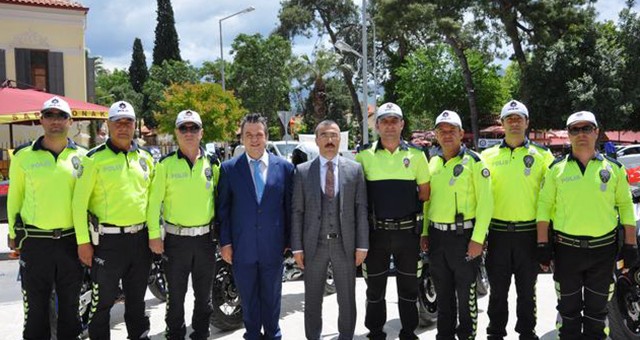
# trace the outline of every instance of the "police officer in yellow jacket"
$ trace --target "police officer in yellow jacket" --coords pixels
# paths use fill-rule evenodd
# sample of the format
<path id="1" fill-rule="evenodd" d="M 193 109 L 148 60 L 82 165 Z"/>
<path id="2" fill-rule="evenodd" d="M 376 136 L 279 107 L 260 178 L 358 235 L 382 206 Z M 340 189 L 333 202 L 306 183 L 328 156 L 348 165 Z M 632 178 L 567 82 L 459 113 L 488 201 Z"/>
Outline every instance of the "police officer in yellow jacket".
<path id="1" fill-rule="evenodd" d="M 200 145 L 203 133 L 202 121 L 199 114 L 192 110 L 184 110 L 177 115 L 175 133 L 177 138 L 179 149 L 166 155 L 156 165 L 154 178 L 151 185 L 147 219 L 149 230 L 149 245 L 152 251 L 163 255 L 165 274 L 168 285 L 168 295 L 165 319 L 167 325 L 166 332 L 166 339 L 185 339 L 186 327 L 184 319 L 184 301 L 188 286 L 189 273 L 192 277 L 192 283 L 195 300 L 192 321 L 193 332 L 189 338 L 203 340 L 209 337 L 209 319 L 212 311 L 211 300 L 211 290 L 215 261 L 215 247 L 212 237 L 212 220 L 214 216 L 214 196 L 219 174 L 219 163 L 216 157 L 207 153 Z M 159 224 L 161 207 L 165 207 L 162 214 L 166 236 L 163 243 Z"/>
<path id="2" fill-rule="evenodd" d="M 381 139 L 356 155 L 356 160 L 362 164 L 367 185 L 368 204 L 370 216 L 370 241 L 368 254 L 363 265 L 363 271 L 367 276 L 367 302 L 365 320 L 365 325 L 370 331 L 368 335 L 369 339 L 386 339 L 383 329 L 386 319 L 386 286 L 391 254 L 394 260 L 398 293 L 398 307 L 402 328 L 398 337 L 403 340 L 416 339 L 415 330 L 418 324 L 418 315 L 416 303 L 418 294 L 417 263 L 422 264 L 419 260 L 419 235 L 422 222 L 421 209 L 422 203 L 428 199 L 430 178 L 426 156 L 421 149 L 411 145 L 401 139 L 401 134 L 404 124 L 402 110 L 395 103 L 387 103 L 380 106 L 376 114 L 376 128 Z"/>
<path id="3" fill-rule="evenodd" d="M 555 264 L 554 278 L 558 297 L 557 309 L 560 318 L 559 339 L 603 339 L 607 338 L 606 323 L 608 298 L 613 292 L 613 271 L 617 253 L 617 227 L 619 222 L 624 228 L 624 243 L 621 254 L 626 268 L 631 268 L 638 260 L 634 211 L 625 169 L 620 163 L 597 152 L 596 146 L 599 130 L 595 116 L 591 112 L 581 111 L 568 116 L 567 127 L 571 144 L 571 153 L 555 160 L 547 173 L 539 196 L 537 216 L 538 226 L 538 261 L 546 268 L 552 259 Z M 549 235 L 549 223 L 553 220 L 553 239 Z"/>
<path id="4" fill-rule="evenodd" d="M 422 249 L 429 251 L 430 272 L 433 279 L 438 298 L 437 339 L 467 339 L 475 339 L 477 324 L 477 316 L 476 277 L 485 239 L 493 208 L 493 197 L 491 191 L 490 172 L 478 155 L 461 144 L 464 133 L 461 120 L 456 112 L 445 110 L 436 119 L 435 130 L 437 139 L 441 147 L 440 153 L 432 158 L 429 163 L 429 170 L 431 174 L 431 198 L 424 206 L 429 223 L 425 223 L 421 240 Z"/>
<path id="5" fill-rule="evenodd" d="M 488 311 L 489 323 L 487 330 L 488 339 L 493 340 L 503 339 L 507 335 L 506 328 L 509 314 L 508 307 L 508 295 L 512 277 L 514 275 L 517 295 L 517 305 L 516 309 L 517 321 L 515 328 L 521 340 L 539 339 L 535 333 L 536 319 L 536 281 L 539 268 L 535 255 L 537 242 L 536 223 L 536 215 L 537 201 L 540 185 L 553 158 L 551 153 L 547 148 L 527 140 L 526 133 L 529 122 L 529 112 L 525 105 L 515 100 L 511 100 L 503 106 L 500 117 L 506 135 L 501 143 L 483 151 L 482 156 L 491 173 L 491 178 L 494 203 L 493 217 L 489 229 L 487 248 L 486 268 L 491 288 Z"/>
<path id="6" fill-rule="evenodd" d="M 66 136 L 72 123 L 70 106 L 62 98 L 54 97 L 44 103 L 41 113 L 40 121 L 45 134 L 36 140 L 16 148 L 11 162 L 10 171 L 11 184 L 9 188 L 7 207 L 10 244 L 10 249 L 20 249 L 20 270 L 25 313 L 23 335 L 24 339 L 50 339 L 49 310 L 51 293 L 54 287 L 56 291 L 58 312 L 57 335 L 59 339 L 77 339 L 82 331 L 78 314 L 79 296 L 83 272 L 76 250 L 71 207 L 71 201 L 81 158 L 86 152 Z"/>
<path id="7" fill-rule="evenodd" d="M 135 125 L 135 115 L 133 107 L 128 102 L 118 101 L 110 107 L 108 120 L 109 138 L 105 143 L 89 151 L 82 161 L 79 177 L 74 192 L 72 207 L 80 260 L 86 265 L 91 267 L 92 285 L 92 299 L 89 318 L 89 337 L 95 340 L 110 339 L 110 310 L 115 300 L 120 279 L 125 297 L 125 320 L 129 339 L 148 339 L 149 321 L 145 313 L 145 304 L 144 299 L 151 260 L 151 254 L 148 244 L 148 234 L 145 225 L 149 191 L 153 173 L 153 158 L 149 152 L 140 148 L 133 140 Z M 93 222 L 88 226 L 88 214 L 94 215 Z"/>

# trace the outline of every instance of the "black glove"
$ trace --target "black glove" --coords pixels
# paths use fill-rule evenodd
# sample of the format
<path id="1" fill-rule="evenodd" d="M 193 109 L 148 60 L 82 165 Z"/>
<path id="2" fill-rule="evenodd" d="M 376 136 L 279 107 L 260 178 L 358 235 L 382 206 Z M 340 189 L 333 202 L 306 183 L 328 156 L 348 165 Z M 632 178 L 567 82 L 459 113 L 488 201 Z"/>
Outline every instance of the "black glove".
<path id="1" fill-rule="evenodd" d="M 621 251 L 621 256 L 624 262 L 624 268 L 630 268 L 636 265 L 638 261 L 638 249 L 637 245 L 625 244 L 624 244 Z"/>
<path id="2" fill-rule="evenodd" d="M 544 266 L 549 266 L 552 259 L 552 248 L 550 243 L 546 242 L 542 242 L 537 244 L 536 254 L 536 258 L 539 264 L 543 265 Z"/>

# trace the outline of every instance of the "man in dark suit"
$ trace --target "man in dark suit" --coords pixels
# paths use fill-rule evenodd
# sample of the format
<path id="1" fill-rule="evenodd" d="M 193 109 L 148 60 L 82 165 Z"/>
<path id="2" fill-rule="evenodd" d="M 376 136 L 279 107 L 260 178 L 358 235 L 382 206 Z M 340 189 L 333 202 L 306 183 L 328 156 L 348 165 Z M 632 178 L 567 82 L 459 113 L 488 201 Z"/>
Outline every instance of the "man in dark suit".
<path id="1" fill-rule="evenodd" d="M 281 339 L 282 335 L 278 323 L 280 314 L 283 262 L 283 253 L 288 244 L 290 228 L 292 184 L 294 168 L 292 164 L 265 151 L 268 136 L 266 119 L 258 114 L 250 114 L 245 116 L 241 124 L 241 136 L 246 152 L 223 163 L 220 170 L 218 208 L 217 214 L 220 224 L 220 238 L 221 254 L 224 260 L 232 265 L 236 285 L 242 298 L 243 319 L 246 330 L 244 339 Z"/>
<path id="2" fill-rule="evenodd" d="M 353 339 L 356 319 L 355 284 L 356 269 L 365 259 L 368 248 L 369 228 L 367 220 L 367 205 L 366 186 L 362 168 L 359 164 L 338 155 L 340 140 L 340 130 L 335 122 L 327 120 L 320 123 L 315 130 L 316 140 L 320 153 L 319 157 L 298 166 L 294 179 L 292 226 L 291 238 L 293 254 L 298 265 L 304 269 L 305 299 L 305 331 L 307 339 L 312 340 L 320 339 L 322 327 L 322 305 L 328 264 L 332 265 L 339 307 L 338 326 L 340 340 Z"/>

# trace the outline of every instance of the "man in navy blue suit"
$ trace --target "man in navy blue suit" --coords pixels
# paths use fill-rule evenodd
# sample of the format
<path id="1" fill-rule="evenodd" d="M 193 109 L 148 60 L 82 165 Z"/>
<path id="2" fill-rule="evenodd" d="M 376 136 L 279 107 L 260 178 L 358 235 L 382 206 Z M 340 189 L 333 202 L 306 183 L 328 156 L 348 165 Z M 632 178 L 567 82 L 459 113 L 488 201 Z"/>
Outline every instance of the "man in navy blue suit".
<path id="1" fill-rule="evenodd" d="M 232 265 L 236 285 L 242 298 L 243 319 L 246 330 L 244 339 L 282 339 L 279 322 L 281 300 L 283 261 L 284 250 L 289 247 L 292 186 L 294 168 L 292 164 L 283 159 L 269 153 L 265 150 L 268 137 L 266 119 L 258 114 L 247 114 L 241 124 L 241 139 L 246 152 L 223 163 L 220 170 L 218 208 L 217 216 L 220 223 L 220 238 L 221 254 L 224 260 Z"/>

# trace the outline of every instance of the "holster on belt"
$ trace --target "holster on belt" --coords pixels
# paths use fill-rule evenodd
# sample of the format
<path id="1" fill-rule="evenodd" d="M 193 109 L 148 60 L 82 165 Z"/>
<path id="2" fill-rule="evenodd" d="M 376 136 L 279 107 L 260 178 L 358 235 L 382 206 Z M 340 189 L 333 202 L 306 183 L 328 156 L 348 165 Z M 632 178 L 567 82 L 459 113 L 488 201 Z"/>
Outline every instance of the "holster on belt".
<path id="1" fill-rule="evenodd" d="M 414 233 L 417 235 L 421 235 L 423 230 L 423 220 L 424 218 L 422 213 L 417 213 L 415 218 L 415 222 Z"/>
<path id="2" fill-rule="evenodd" d="M 97 216 L 93 214 L 88 212 L 88 220 L 89 230 L 91 238 L 91 242 L 94 246 L 98 246 L 99 244 L 100 229 L 101 227 L 98 220 Z"/>
<path id="3" fill-rule="evenodd" d="M 23 241 L 27 238 L 27 232 L 25 228 L 25 226 L 20 214 L 16 214 L 15 223 L 14 222 L 15 242 L 15 246 L 17 249 L 21 249 Z"/>

